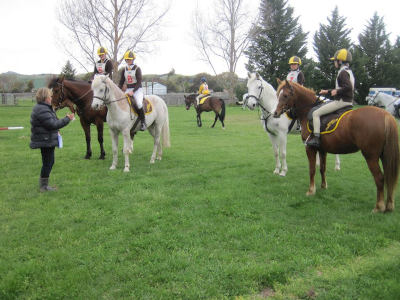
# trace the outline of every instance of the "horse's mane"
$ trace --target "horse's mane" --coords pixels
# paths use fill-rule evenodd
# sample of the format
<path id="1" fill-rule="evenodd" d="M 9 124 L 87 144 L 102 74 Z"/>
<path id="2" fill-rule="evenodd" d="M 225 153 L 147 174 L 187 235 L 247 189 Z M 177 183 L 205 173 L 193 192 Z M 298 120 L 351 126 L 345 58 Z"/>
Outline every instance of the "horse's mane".
<path id="1" fill-rule="evenodd" d="M 93 80 L 92 84 L 94 84 L 96 85 L 98 81 L 100 81 L 108 85 L 110 89 L 113 89 L 111 90 L 121 93 L 119 94 L 124 94 L 124 93 L 110 78 L 106 75 L 96 75 Z"/>
<path id="2" fill-rule="evenodd" d="M 294 88 L 298 93 L 303 94 L 309 97 L 316 97 L 316 94 L 314 90 L 309 88 L 307 88 L 295 82 L 291 82 L 286 80 L 282 80 L 277 89 L 277 95 L 279 98 L 279 95 L 283 87 L 287 84 L 288 84 Z"/>
<path id="3" fill-rule="evenodd" d="M 50 79 L 48 84 L 48 88 L 53 88 L 57 86 L 60 82 L 62 78 L 62 76 L 57 76 L 59 77 L 54 77 Z M 90 85 L 90 83 L 86 81 L 82 80 L 72 79 L 63 79 L 66 80 L 80 84 L 89 85 Z"/>

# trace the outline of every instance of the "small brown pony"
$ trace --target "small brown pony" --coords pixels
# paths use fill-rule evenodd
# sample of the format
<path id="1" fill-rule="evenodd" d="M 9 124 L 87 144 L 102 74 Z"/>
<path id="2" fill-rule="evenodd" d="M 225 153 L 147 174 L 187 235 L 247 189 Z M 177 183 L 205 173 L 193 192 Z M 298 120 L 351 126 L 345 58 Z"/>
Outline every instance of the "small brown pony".
<path id="1" fill-rule="evenodd" d="M 373 212 L 393 211 L 395 206 L 393 194 L 397 183 L 399 168 L 399 154 L 398 133 L 397 124 L 394 118 L 387 111 L 374 107 L 369 106 L 360 108 L 352 111 L 343 116 L 336 130 L 328 134 L 321 135 L 321 147 L 317 149 L 307 146 L 306 151 L 309 162 L 309 172 L 310 182 L 307 195 L 314 195 L 316 190 L 314 178 L 315 174 L 316 152 L 319 151 L 320 155 L 320 171 L 322 179 L 321 188 L 326 189 L 327 185 L 325 173 L 326 167 L 326 153 L 342 154 L 353 153 L 360 149 L 374 178 L 377 189 L 377 200 Z M 277 117 L 287 110 L 293 108 L 301 123 L 302 132 L 301 133 L 304 142 L 309 134 L 307 130 L 307 114 L 317 101 L 317 97 L 314 91 L 291 82 L 278 80 L 279 86 L 277 92 L 279 102 L 274 115 Z M 387 195 L 386 206 L 384 200 L 384 185 L 386 185 Z M 383 174 L 379 165 L 379 159 L 381 160 L 383 168 Z"/>
<path id="2" fill-rule="evenodd" d="M 68 106 L 72 113 L 76 111 L 80 118 L 80 122 L 85 134 L 86 144 L 87 148 L 86 152 L 85 159 L 90 159 L 92 154 L 91 145 L 91 139 L 90 124 L 96 124 L 98 135 L 98 140 L 100 147 L 100 155 L 99 159 L 105 159 L 105 153 L 103 143 L 103 124 L 106 120 L 107 108 L 105 107 L 100 110 L 95 110 L 91 108 L 92 98 L 93 100 L 93 94 L 90 83 L 83 81 L 67 80 L 62 76 L 57 78 L 52 79 L 48 85 L 48 88 L 52 89 L 53 93 L 52 102 L 52 106 L 57 110 Z"/>
<path id="3" fill-rule="evenodd" d="M 197 106 L 196 100 L 197 94 L 191 94 L 187 96 L 184 94 L 186 109 L 189 110 L 191 105 L 195 107 L 197 114 L 197 123 L 198 127 L 202 127 L 201 114 L 204 110 L 206 112 L 215 111 L 215 119 L 213 125 L 210 127 L 214 128 L 215 125 L 218 119 L 218 117 L 222 124 L 222 128 L 225 129 L 224 125 L 225 113 L 225 104 L 224 100 L 218 97 L 211 96 L 203 102 L 204 103 Z"/>

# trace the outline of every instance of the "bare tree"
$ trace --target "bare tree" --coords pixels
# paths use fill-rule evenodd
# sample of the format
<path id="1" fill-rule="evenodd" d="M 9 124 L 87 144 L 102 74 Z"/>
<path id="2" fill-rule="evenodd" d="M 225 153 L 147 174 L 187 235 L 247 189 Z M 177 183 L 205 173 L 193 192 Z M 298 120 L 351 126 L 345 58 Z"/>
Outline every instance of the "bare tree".
<path id="1" fill-rule="evenodd" d="M 68 40 L 63 45 L 67 54 L 78 63 L 81 67 L 87 71 L 92 71 L 94 63 L 98 58 L 96 52 L 98 47 L 103 46 L 108 49 L 110 58 L 114 61 L 114 73 L 118 72 L 118 66 L 122 62 L 124 52 L 131 48 L 136 52 L 148 51 L 150 46 L 161 39 L 161 33 L 160 29 L 161 21 L 168 11 L 170 6 L 169 2 L 165 7 L 161 8 L 157 0 L 65 0 L 59 3 L 58 12 L 58 20 L 68 29 L 69 35 Z"/>
<path id="2" fill-rule="evenodd" d="M 196 47 L 200 53 L 202 59 L 207 62 L 216 74 L 215 64 L 217 59 L 222 60 L 225 64 L 228 72 L 235 73 L 238 61 L 247 47 L 249 42 L 249 35 L 251 24 L 249 14 L 245 9 L 244 4 L 244 0 L 214 0 L 215 4 L 215 8 L 214 13 L 206 18 L 205 16 L 200 13 L 200 9 L 195 9 L 193 21 L 193 29 Z"/>

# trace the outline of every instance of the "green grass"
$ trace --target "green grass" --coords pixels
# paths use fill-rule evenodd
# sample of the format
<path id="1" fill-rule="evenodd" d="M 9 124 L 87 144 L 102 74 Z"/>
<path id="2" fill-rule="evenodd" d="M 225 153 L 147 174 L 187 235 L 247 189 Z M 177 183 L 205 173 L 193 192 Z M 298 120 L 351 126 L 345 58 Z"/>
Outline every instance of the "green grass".
<path id="1" fill-rule="evenodd" d="M 39 193 L 40 151 L 29 149 L 31 103 L 22 101 L 18 107 L 0 107 L 0 126 L 25 126 L 23 131 L 0 131 L 1 174 L 0 227 L 0 299 L 234 299 L 257 299 L 269 294 L 268 299 L 396 299 L 400 294 L 400 221 L 397 211 L 390 214 L 371 214 L 375 201 L 375 184 L 360 153 L 341 156 L 342 171 L 334 172 L 334 155 L 328 157 L 328 190 L 318 189 L 314 197 L 304 196 L 308 186 L 308 165 L 304 148 L 298 135 L 288 135 L 288 175 L 284 178 L 273 175 L 274 162 L 270 140 L 260 126 L 257 112 L 242 111 L 239 107 L 227 107 L 226 130 L 222 130 L 219 122 L 212 130 L 213 113 L 203 113 L 203 128 L 197 128 L 193 110 L 187 111 L 182 107 L 170 107 L 171 148 L 165 149 L 162 161 L 149 165 L 153 141 L 148 133 L 139 133 L 136 138 L 130 173 L 123 173 L 123 158 L 120 154 L 118 169 L 111 172 L 111 145 L 107 127 L 105 131 L 106 160 L 98 160 L 99 150 L 94 126 L 92 132 L 93 159 L 83 160 L 86 149 L 83 132 L 78 120 L 63 129 L 64 148 L 56 150 L 56 160 L 50 181 L 60 187 L 56 193 Z M 64 116 L 68 111 L 62 110 L 57 115 Z"/>

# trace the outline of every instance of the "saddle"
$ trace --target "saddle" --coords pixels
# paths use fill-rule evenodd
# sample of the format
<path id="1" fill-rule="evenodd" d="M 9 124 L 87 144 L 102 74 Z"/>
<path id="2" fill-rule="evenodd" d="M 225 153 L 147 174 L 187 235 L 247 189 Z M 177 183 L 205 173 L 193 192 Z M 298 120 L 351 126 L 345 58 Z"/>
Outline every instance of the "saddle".
<path id="1" fill-rule="evenodd" d="M 137 117 L 138 115 L 138 108 L 136 102 L 136 101 L 133 96 L 126 95 L 128 103 L 130 104 L 131 110 Z M 143 102 L 143 108 L 145 115 L 146 115 L 150 114 L 153 110 L 153 106 L 149 99 L 148 100 L 145 96 Z"/>
<path id="2" fill-rule="evenodd" d="M 211 97 L 211 95 L 208 95 L 200 99 L 199 104 L 199 105 L 204 103 L 207 99 Z"/>
<path id="3" fill-rule="evenodd" d="M 333 112 L 322 116 L 320 118 L 320 134 L 326 134 L 334 132 L 338 126 L 343 116 L 352 111 L 352 105 L 351 105 L 344 107 Z M 312 114 L 315 110 L 328 103 L 329 102 L 324 102 L 312 108 L 308 113 L 307 117 L 308 121 L 307 124 L 307 129 L 310 133 L 313 132 L 313 121 Z"/>

